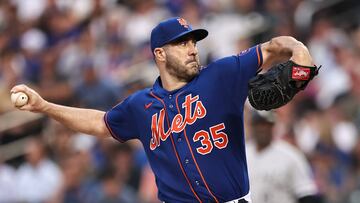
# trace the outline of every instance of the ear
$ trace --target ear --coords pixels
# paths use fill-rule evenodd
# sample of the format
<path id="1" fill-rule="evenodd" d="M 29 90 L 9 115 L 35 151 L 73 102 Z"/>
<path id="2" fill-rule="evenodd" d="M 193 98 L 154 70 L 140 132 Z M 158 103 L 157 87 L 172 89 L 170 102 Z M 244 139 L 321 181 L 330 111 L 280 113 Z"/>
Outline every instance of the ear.
<path id="1" fill-rule="evenodd" d="M 154 51 L 154 55 L 156 60 L 161 61 L 165 61 L 166 59 L 166 54 L 164 49 L 162 48 L 155 48 Z"/>

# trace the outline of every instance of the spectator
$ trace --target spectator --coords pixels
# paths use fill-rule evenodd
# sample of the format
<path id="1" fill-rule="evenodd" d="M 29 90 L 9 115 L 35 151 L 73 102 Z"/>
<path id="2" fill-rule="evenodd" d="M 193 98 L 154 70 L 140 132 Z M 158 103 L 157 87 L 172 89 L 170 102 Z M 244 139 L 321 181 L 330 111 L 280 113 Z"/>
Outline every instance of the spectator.
<path id="1" fill-rule="evenodd" d="M 15 201 L 16 191 L 17 189 L 15 184 L 17 183 L 14 181 L 15 177 L 15 170 L 10 166 L 2 161 L 0 156 L 0 202 L 13 202 Z"/>
<path id="2" fill-rule="evenodd" d="M 109 167 L 102 170 L 99 176 L 100 181 L 98 186 L 93 188 L 95 189 L 90 193 L 90 197 L 87 202 L 90 203 L 104 203 L 102 202 L 111 203 L 119 203 L 117 202 L 126 203 L 137 203 L 138 201 L 136 195 L 137 194 L 122 181 L 117 178 L 116 177 L 116 172 L 115 168 Z"/>
<path id="3" fill-rule="evenodd" d="M 248 163 L 250 180 L 253 202 L 270 203 L 297 203 L 320 203 L 317 189 L 313 179 L 312 178 L 310 167 L 302 153 L 291 145 L 283 141 L 273 139 L 273 134 L 274 118 L 272 114 L 266 115 L 262 115 L 256 112 L 253 112 L 252 119 L 252 134 L 253 142 L 249 143 L 247 149 Z"/>
<path id="4" fill-rule="evenodd" d="M 63 174 L 63 183 L 50 203 L 88 203 L 86 201 L 91 194 L 91 190 L 95 187 L 96 183 L 93 176 L 90 172 L 91 169 L 90 162 L 88 162 L 86 158 L 84 159 L 84 153 L 74 153 L 67 157 L 60 162 Z"/>
<path id="5" fill-rule="evenodd" d="M 80 104 L 80 106 L 87 108 L 91 108 L 102 109 L 102 110 L 111 108 L 113 106 L 117 103 L 119 98 L 119 94 L 111 83 L 108 83 L 100 78 L 99 77 L 91 60 L 87 58 L 80 67 L 82 71 L 82 76 L 80 84 L 76 87 L 75 91 L 76 99 Z"/>
<path id="6" fill-rule="evenodd" d="M 55 193 L 59 188 L 62 182 L 62 173 L 59 168 L 54 162 L 49 159 L 45 149 L 44 143 L 38 138 L 31 138 L 27 143 L 25 148 L 26 158 L 26 162 L 20 166 L 17 172 L 15 180 L 17 185 L 17 191 L 22 191 L 17 194 L 19 201 L 24 201 L 32 203 L 43 202 L 47 201 L 55 195 Z"/>

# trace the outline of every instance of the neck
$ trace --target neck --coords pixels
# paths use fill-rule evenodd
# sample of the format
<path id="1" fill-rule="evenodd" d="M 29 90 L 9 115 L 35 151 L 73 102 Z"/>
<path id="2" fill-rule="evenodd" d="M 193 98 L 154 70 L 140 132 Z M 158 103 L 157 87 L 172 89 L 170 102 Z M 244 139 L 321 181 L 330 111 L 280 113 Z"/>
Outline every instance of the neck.
<path id="1" fill-rule="evenodd" d="M 187 84 L 188 83 L 184 81 L 180 81 L 176 78 L 166 73 L 161 74 L 160 72 L 161 83 L 163 88 L 168 91 L 171 91 L 179 89 Z"/>
<path id="2" fill-rule="evenodd" d="M 186 82 L 172 81 L 167 81 L 162 80 L 162 84 L 163 88 L 167 90 L 167 91 L 171 91 L 179 89 L 187 84 Z"/>

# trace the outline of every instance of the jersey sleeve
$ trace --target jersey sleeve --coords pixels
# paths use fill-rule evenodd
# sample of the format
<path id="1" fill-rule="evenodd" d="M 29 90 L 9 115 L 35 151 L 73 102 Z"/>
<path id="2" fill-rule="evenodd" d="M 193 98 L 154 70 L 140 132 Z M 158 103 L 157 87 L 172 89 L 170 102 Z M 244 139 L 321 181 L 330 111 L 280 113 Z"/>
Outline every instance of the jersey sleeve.
<path id="1" fill-rule="evenodd" d="M 251 48 L 240 53 L 238 56 L 240 72 L 236 85 L 238 87 L 239 91 L 236 92 L 237 98 L 241 98 L 240 99 L 244 104 L 248 94 L 248 83 L 250 79 L 254 77 L 259 69 L 262 65 L 262 58 L 261 45 L 258 45 Z"/>
<path id="2" fill-rule="evenodd" d="M 255 76 L 258 70 L 262 65 L 262 58 L 261 45 L 257 45 L 247 50 L 245 50 L 241 52 L 237 55 L 239 62 L 239 67 L 241 72 L 241 76 L 243 80 L 247 83 L 251 78 Z"/>
<path id="3" fill-rule="evenodd" d="M 120 142 L 124 142 L 128 140 L 137 138 L 137 134 L 136 120 L 132 111 L 131 104 L 131 98 L 129 97 L 105 113 L 104 120 L 107 127 L 109 131 L 112 136 L 113 137 Z"/>
<path id="4" fill-rule="evenodd" d="M 212 72 L 219 75 L 220 82 L 225 89 L 231 89 L 231 97 L 235 99 L 235 101 L 241 101 L 240 104 L 246 101 L 248 90 L 248 83 L 251 78 L 255 76 L 262 64 L 262 56 L 260 44 L 255 46 L 241 52 L 237 55 L 227 57 L 220 59 L 213 64 L 214 67 Z"/>

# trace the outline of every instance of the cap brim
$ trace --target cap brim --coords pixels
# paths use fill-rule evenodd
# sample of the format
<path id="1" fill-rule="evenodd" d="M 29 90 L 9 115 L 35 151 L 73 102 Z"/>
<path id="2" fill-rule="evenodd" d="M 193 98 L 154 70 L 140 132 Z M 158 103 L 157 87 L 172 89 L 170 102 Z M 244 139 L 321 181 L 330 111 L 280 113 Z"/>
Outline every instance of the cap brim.
<path id="1" fill-rule="evenodd" d="M 199 41 L 207 37 L 208 35 L 208 31 L 204 29 L 194 29 L 196 30 L 192 30 L 184 32 L 172 38 L 165 43 L 166 44 L 173 42 L 183 37 L 191 35 L 194 36 L 194 37 L 196 41 Z"/>

